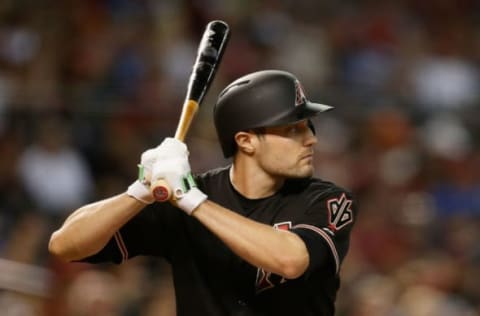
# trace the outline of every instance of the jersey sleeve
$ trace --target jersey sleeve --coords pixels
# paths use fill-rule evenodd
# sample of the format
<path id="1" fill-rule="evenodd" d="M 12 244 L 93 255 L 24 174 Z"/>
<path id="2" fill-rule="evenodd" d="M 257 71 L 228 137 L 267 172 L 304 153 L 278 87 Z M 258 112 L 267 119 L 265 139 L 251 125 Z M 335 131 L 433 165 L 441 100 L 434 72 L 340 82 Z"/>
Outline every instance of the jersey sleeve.
<path id="1" fill-rule="evenodd" d="M 121 264 L 127 260 L 139 255 L 149 255 L 166 257 L 168 260 L 169 251 L 168 244 L 169 227 L 173 227 L 171 223 L 180 212 L 168 203 L 160 204 L 156 203 L 148 206 L 128 222 L 119 230 L 115 233 L 105 247 L 96 254 L 80 261 L 92 263 L 111 262 Z"/>
<path id="2" fill-rule="evenodd" d="M 310 256 L 310 263 L 307 274 L 328 265 L 336 275 L 339 272 L 341 264 L 347 253 L 349 246 L 350 234 L 356 218 L 357 212 L 357 204 L 350 193 L 339 189 L 335 189 L 327 193 L 323 193 L 309 199 L 309 204 L 305 212 L 296 222 L 291 230 L 300 236 L 305 243 Z"/>

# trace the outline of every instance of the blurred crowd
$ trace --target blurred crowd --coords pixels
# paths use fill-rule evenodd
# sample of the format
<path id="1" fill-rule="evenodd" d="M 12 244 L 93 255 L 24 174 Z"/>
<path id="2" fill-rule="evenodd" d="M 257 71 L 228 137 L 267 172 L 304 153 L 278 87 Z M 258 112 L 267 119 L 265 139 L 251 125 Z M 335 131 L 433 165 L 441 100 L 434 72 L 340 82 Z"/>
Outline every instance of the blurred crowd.
<path id="1" fill-rule="evenodd" d="M 220 19 L 231 25 L 231 39 L 218 73 L 187 138 L 193 170 L 198 172 L 230 163 L 222 158 L 212 122 L 212 108 L 219 91 L 232 80 L 251 71 L 273 68 L 291 71 L 300 78 L 310 99 L 336 106 L 335 110 L 314 120 L 319 140 L 316 150 L 316 176 L 349 188 L 358 198 L 360 209 L 349 252 L 342 268 L 342 284 L 337 301 L 338 316 L 429 316 L 480 315 L 480 60 L 480 2 L 473 0 L 386 0 L 336 1 L 148 0 L 4 0 L 0 2 L 0 304 L 1 315 L 83 316 L 92 315 L 132 316 L 175 315 L 175 305 L 169 268 L 161 259 L 136 258 L 121 266 L 107 265 L 65 264 L 51 257 L 47 252 L 48 237 L 72 211 L 82 204 L 123 192 L 136 177 L 136 166 L 143 151 L 158 144 L 165 137 L 173 135 L 201 34 L 209 20 Z"/>

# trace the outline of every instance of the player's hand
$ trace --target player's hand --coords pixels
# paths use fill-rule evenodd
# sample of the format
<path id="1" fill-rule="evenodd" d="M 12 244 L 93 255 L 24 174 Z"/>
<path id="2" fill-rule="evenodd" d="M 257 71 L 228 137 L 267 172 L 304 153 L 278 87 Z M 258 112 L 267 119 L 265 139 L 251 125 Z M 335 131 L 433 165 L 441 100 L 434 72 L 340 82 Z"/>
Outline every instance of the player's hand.
<path id="1" fill-rule="evenodd" d="M 153 186 L 160 180 L 166 181 L 169 187 L 173 192 L 173 197 L 179 199 L 183 193 L 182 186 L 183 179 L 181 178 L 190 173 L 190 166 L 188 160 L 189 153 L 186 145 L 182 142 L 173 138 L 166 138 L 158 148 L 154 165 L 153 165 L 151 181 Z"/>
<path id="2" fill-rule="evenodd" d="M 150 204 L 156 201 L 155 200 L 150 191 L 150 187 L 152 171 L 154 162 L 157 160 L 158 154 L 161 150 L 160 149 L 160 145 L 156 147 L 149 149 L 142 153 L 141 157 L 141 161 L 138 167 L 138 179 L 128 187 L 127 194 L 142 202 L 146 204 Z"/>
<path id="3" fill-rule="evenodd" d="M 158 148 L 155 161 L 153 165 L 151 180 L 154 183 L 159 180 L 164 180 L 167 184 L 173 193 L 170 200 L 173 204 L 186 212 L 190 215 L 200 204 L 206 200 L 207 196 L 197 188 L 196 184 L 192 176 L 188 157 L 189 153 L 186 145 L 182 142 L 173 138 L 166 138 Z"/>

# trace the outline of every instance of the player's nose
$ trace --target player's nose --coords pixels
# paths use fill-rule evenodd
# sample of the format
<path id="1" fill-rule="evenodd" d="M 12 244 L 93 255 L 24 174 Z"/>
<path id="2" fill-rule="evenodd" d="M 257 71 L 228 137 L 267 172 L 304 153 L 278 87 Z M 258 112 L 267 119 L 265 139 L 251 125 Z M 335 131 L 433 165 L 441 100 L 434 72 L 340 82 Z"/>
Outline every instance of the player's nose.
<path id="1" fill-rule="evenodd" d="M 309 135 L 307 135 L 305 143 L 306 146 L 311 146 L 315 145 L 318 141 L 317 137 L 310 131 L 309 130 Z"/>
<path id="2" fill-rule="evenodd" d="M 308 126 L 305 126 L 304 130 L 303 128 L 304 141 L 304 145 L 307 146 L 311 146 L 315 145 L 318 141 L 318 140 L 312 129 Z"/>

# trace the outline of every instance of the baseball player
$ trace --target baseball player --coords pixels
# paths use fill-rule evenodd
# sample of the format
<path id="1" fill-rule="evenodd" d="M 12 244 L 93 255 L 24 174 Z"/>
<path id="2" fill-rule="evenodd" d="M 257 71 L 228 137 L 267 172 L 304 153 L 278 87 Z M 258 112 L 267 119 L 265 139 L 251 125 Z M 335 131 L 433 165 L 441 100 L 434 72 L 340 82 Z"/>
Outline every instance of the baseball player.
<path id="1" fill-rule="evenodd" d="M 340 267 L 349 247 L 349 236 L 356 217 L 356 205 L 350 193 L 334 184 L 313 177 L 313 156 L 316 139 L 310 118 L 332 107 L 308 101 L 297 77 L 289 73 L 276 70 L 266 70 L 247 75 L 233 82 L 221 92 L 214 108 L 214 121 L 220 143 L 225 157 L 232 157 L 231 165 L 196 175 L 191 175 L 187 145 L 172 138 L 167 138 L 158 147 L 145 151 L 141 157 L 142 175 L 124 193 L 80 208 L 70 215 L 60 229 L 52 234 L 49 247 L 52 253 L 68 261 L 103 262 L 121 263 L 138 255 L 163 257 L 171 264 L 176 295 L 177 315 L 334 315 L 334 304 L 339 284 Z M 160 179 L 166 182 L 174 194 L 169 203 L 154 203 L 150 186 Z"/>

